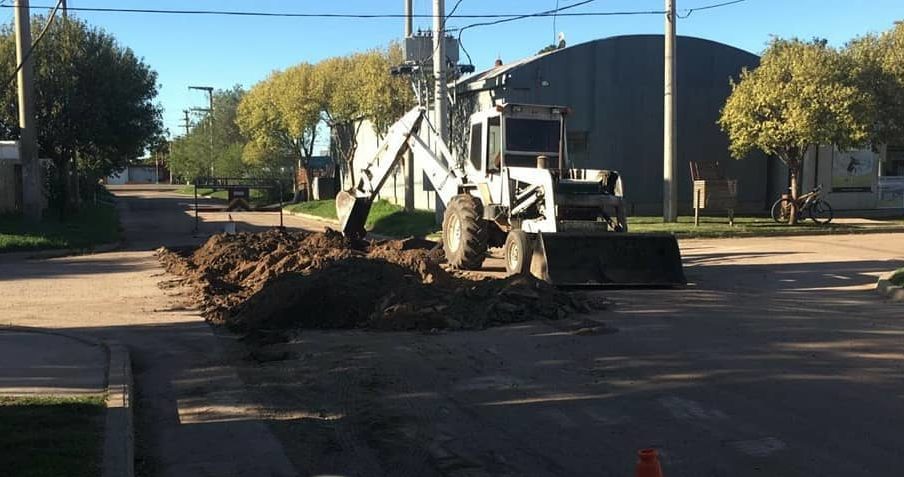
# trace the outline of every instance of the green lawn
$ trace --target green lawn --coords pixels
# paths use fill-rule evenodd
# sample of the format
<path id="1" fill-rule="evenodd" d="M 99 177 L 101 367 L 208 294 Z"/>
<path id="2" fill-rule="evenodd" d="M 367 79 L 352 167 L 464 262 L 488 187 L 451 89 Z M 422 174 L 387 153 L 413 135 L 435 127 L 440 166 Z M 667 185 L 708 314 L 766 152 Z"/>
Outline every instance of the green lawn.
<path id="1" fill-rule="evenodd" d="M 19 215 L 0 215 L 0 252 L 49 249 L 86 249 L 98 245 L 117 241 L 120 237 L 119 221 L 115 208 L 107 205 L 92 205 L 84 204 L 78 213 L 62 221 L 50 211 L 40 223 L 30 223 Z"/>
<path id="2" fill-rule="evenodd" d="M 66 398 L 41 397 L 35 398 L 16 398 L 0 397 L 0 470 L 1 475 L 13 477 L 92 477 L 100 474 L 105 403 L 103 397 L 97 396 Z"/>
<path id="3" fill-rule="evenodd" d="M 904 267 L 895 271 L 890 278 L 889 281 L 893 284 L 897 286 L 904 286 Z"/>
<path id="4" fill-rule="evenodd" d="M 877 224 L 841 224 L 833 222 L 827 225 L 818 225 L 808 220 L 794 226 L 779 224 L 767 217 L 735 217 L 734 227 L 729 226 L 727 217 L 700 217 L 700 226 L 695 226 L 693 217 L 680 217 L 677 223 L 663 223 L 661 217 L 641 217 L 628 217 L 629 231 L 634 232 L 669 232 L 683 238 L 709 238 L 794 235 L 808 235 L 842 233 L 863 233 L 881 231 L 904 231 L 904 220 L 887 220 Z"/>
<path id="5" fill-rule="evenodd" d="M 378 200 L 372 205 L 369 216 L 365 225 L 366 229 L 376 234 L 397 237 L 419 236 L 419 237 L 432 235 L 440 230 L 440 226 L 435 223 L 434 212 L 418 210 L 411 212 L 405 212 L 401 207 L 384 200 Z M 337 219 L 334 199 L 304 202 L 286 207 L 287 211 L 307 214 L 330 219 Z"/>

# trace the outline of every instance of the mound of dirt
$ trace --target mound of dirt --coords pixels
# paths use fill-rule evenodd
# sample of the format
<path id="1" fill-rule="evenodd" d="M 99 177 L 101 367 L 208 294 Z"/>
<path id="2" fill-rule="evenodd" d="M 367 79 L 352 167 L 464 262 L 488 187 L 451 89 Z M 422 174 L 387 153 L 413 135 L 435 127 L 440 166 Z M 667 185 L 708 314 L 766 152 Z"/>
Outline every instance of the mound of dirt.
<path id="1" fill-rule="evenodd" d="M 476 281 L 454 276 L 442 268 L 442 250 L 424 248 L 425 243 L 413 241 L 350 241 L 337 232 L 329 230 L 323 233 L 270 231 L 257 234 L 246 233 L 214 236 L 196 250 L 158 250 L 158 257 L 168 271 L 182 277 L 194 291 L 194 297 L 207 319 L 243 333 L 294 328 L 350 328 L 363 327 L 386 330 L 435 329 L 480 329 L 491 325 L 543 318 L 555 319 L 590 310 L 587 302 L 531 277 Z"/>

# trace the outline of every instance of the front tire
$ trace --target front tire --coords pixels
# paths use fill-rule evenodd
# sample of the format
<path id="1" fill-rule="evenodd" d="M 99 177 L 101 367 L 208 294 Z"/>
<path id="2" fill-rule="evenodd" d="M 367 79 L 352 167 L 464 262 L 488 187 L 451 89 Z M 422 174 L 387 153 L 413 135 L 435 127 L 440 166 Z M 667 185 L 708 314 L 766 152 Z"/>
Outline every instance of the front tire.
<path id="1" fill-rule="evenodd" d="M 833 218 L 833 211 L 831 205 L 826 201 L 822 200 L 818 200 L 811 205 L 809 209 L 809 217 L 816 223 L 822 225 L 830 223 Z"/>
<path id="2" fill-rule="evenodd" d="M 776 223 L 787 224 L 790 220 L 792 200 L 783 198 L 776 201 L 773 205 L 771 211 L 771 216 Z"/>
<path id="3" fill-rule="evenodd" d="M 482 207 L 476 198 L 467 194 L 460 194 L 451 199 L 444 214 L 443 227 L 443 247 L 445 256 L 450 265 L 456 269 L 469 270 L 475 270 L 480 269 L 486 256 L 488 236 L 486 224 L 482 217 Z"/>
<path id="4" fill-rule="evenodd" d="M 533 253 L 533 243 L 525 232 L 519 229 L 512 229 L 507 236 L 504 247 L 504 258 L 507 275 L 527 275 L 530 271 L 530 266 Z"/>

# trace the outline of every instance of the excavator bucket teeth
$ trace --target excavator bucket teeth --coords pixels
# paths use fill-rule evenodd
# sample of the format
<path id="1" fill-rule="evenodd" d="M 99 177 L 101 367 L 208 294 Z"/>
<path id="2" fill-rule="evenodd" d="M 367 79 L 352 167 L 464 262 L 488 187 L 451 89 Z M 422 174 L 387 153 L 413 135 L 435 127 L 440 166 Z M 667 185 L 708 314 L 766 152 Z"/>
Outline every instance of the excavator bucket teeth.
<path id="1" fill-rule="evenodd" d="M 670 234 L 609 233 L 589 235 L 560 233 L 541 234 L 537 238 L 531 263 L 531 274 L 556 286 L 579 286 L 668 287 L 686 284 L 677 240 Z"/>
<path id="2" fill-rule="evenodd" d="M 346 237 L 357 238 L 362 238 L 366 234 L 365 225 L 372 203 L 369 199 L 355 196 L 354 194 L 347 191 L 340 191 L 336 197 L 336 209 L 341 231 Z"/>

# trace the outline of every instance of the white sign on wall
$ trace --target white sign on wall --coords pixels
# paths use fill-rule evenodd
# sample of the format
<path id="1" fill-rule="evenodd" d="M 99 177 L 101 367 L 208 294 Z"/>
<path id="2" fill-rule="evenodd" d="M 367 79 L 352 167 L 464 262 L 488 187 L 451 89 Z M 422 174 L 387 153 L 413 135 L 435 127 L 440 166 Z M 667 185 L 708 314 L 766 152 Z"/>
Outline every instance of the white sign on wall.
<path id="1" fill-rule="evenodd" d="M 883 176 L 879 178 L 879 192 L 877 208 L 904 208 L 904 177 L 900 176 Z"/>

